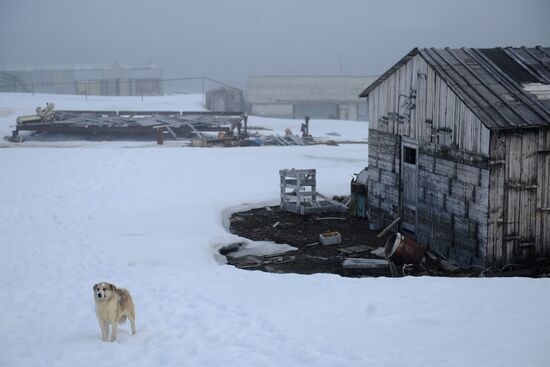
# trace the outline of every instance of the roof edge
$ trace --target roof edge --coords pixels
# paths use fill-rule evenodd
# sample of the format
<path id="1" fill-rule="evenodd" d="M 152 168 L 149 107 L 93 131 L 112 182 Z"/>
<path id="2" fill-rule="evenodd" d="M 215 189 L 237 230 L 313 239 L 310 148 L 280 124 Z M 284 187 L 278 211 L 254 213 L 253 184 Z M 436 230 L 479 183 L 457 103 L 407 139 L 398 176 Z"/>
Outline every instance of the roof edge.
<path id="1" fill-rule="evenodd" d="M 415 47 L 406 55 L 402 58 L 395 64 L 377 79 L 366 88 L 359 96 L 359 98 L 363 98 L 368 97 L 369 93 L 385 81 L 391 75 L 398 69 L 419 53 L 418 47 Z"/>

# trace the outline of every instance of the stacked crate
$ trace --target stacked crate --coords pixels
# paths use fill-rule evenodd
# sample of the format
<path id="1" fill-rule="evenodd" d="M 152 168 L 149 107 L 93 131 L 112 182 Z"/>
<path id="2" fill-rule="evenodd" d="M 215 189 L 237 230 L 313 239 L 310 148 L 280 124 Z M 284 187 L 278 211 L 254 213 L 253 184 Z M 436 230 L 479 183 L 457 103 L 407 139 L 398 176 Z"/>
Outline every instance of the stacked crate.
<path id="1" fill-rule="evenodd" d="M 281 179 L 280 183 L 281 195 L 281 209 L 302 215 L 306 215 L 307 209 L 312 207 L 311 203 L 316 201 L 316 169 L 285 169 L 280 171 L 280 175 Z"/>
<path id="2" fill-rule="evenodd" d="M 280 195 L 281 199 L 280 206 L 281 209 L 301 215 L 316 213 L 345 212 L 349 209 L 344 205 L 334 200 L 328 198 L 316 191 L 316 169 L 285 169 L 280 171 Z"/>

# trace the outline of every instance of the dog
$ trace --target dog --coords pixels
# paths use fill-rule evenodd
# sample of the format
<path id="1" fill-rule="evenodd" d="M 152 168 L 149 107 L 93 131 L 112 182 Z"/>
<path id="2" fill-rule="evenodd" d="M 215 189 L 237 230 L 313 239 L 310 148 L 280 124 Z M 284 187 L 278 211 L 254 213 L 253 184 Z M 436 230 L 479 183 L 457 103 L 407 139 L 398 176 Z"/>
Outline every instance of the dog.
<path id="1" fill-rule="evenodd" d="M 132 335 L 136 334 L 135 319 L 135 307 L 131 296 L 128 290 L 122 288 L 118 289 L 115 285 L 105 282 L 94 284 L 93 288 L 94 294 L 96 315 L 98 319 L 102 336 L 102 341 L 107 341 L 109 333 L 109 324 L 111 327 L 111 342 L 116 341 L 118 324 L 126 321 L 127 317 L 131 323 Z"/>

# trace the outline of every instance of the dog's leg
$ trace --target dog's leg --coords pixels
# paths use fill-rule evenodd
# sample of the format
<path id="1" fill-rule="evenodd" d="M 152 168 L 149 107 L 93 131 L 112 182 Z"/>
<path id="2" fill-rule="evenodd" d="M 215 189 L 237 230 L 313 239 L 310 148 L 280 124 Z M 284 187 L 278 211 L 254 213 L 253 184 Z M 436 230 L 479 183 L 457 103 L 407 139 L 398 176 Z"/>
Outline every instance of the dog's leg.
<path id="1" fill-rule="evenodd" d="M 116 322 L 111 325 L 111 342 L 115 342 L 117 337 L 117 335 L 118 323 Z"/>
<path id="2" fill-rule="evenodd" d="M 101 330 L 102 337 L 102 341 L 107 341 L 108 335 L 108 327 L 107 323 L 101 320 L 97 320 L 99 321 L 99 325 Z"/>
<path id="3" fill-rule="evenodd" d="M 129 319 L 131 324 L 132 334 L 133 336 L 136 332 L 135 321 L 135 315 L 132 313 L 131 313 L 127 315 L 128 319 Z"/>

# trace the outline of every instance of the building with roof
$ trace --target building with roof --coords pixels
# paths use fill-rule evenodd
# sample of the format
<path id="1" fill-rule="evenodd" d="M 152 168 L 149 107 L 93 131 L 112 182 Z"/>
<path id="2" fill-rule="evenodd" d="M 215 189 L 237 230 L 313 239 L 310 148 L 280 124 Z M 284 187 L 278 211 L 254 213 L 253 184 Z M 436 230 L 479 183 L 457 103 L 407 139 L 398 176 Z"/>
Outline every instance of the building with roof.
<path id="1" fill-rule="evenodd" d="M 462 48 L 458 49 L 414 49 L 362 92 L 360 96 L 369 99 L 369 144 L 368 201 L 371 218 L 382 218 L 386 224 L 400 216 L 399 230 L 447 258 L 463 265 L 500 266 L 550 259 L 550 47 L 485 49 Z"/>
<path id="2" fill-rule="evenodd" d="M 162 86 L 163 68 L 157 65 L 130 65 L 114 63 L 115 64 L 85 65 L 24 66 L 0 66 L 0 92 L 55 93 L 66 94 L 111 95 L 129 96 L 136 95 L 162 95 Z"/>
<path id="3" fill-rule="evenodd" d="M 244 112 L 245 104 L 243 91 L 237 88 L 226 86 L 225 85 L 208 90 L 205 94 L 205 100 L 206 108 L 211 111 L 234 112 Z"/>
<path id="4" fill-rule="evenodd" d="M 367 85 L 374 81 L 377 77 L 367 76 L 250 76 L 248 80 L 246 94 L 249 112 L 254 115 L 287 118 L 303 118 L 307 116 L 314 118 L 352 120 L 367 120 L 367 104 L 357 96 Z"/>

